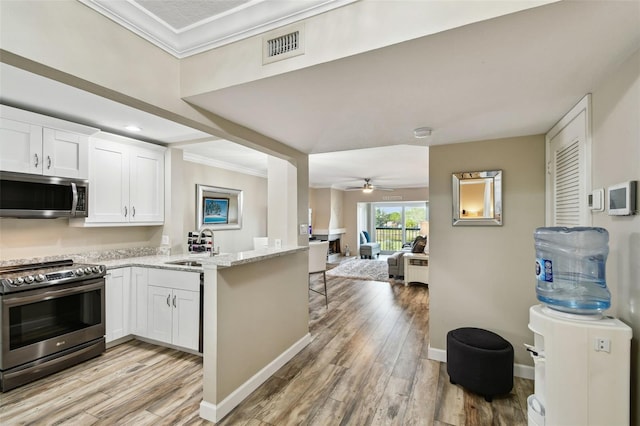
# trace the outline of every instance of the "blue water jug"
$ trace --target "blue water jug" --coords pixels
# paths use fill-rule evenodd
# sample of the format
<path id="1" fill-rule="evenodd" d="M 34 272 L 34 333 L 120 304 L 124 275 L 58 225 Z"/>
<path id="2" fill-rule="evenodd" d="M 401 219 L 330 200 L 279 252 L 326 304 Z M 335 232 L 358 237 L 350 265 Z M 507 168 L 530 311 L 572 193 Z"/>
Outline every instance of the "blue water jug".
<path id="1" fill-rule="evenodd" d="M 537 281 L 536 290 L 537 298 L 552 309 L 575 314 L 597 314 L 609 308 L 611 297 L 605 280 L 605 265 L 609 250 L 608 245 L 609 235 L 607 229 L 594 227 L 542 227 L 535 230 L 534 235 L 536 254 L 536 275 Z"/>

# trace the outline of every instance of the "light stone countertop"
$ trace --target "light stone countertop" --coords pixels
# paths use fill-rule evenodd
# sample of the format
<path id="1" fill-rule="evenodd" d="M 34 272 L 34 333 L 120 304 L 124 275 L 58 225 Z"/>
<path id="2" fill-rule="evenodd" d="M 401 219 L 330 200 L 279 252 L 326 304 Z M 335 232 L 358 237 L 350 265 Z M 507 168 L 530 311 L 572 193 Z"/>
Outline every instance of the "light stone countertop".
<path id="1" fill-rule="evenodd" d="M 98 260 L 88 263 L 96 263 L 105 265 L 107 270 L 128 267 L 148 267 L 182 271 L 203 272 L 204 266 L 192 266 L 169 264 L 167 263 L 183 260 L 195 261 L 203 265 L 215 265 L 218 267 L 231 267 L 239 265 L 262 261 L 271 258 L 308 250 L 307 246 L 291 246 L 277 249 L 272 247 L 255 250 L 233 253 L 223 253 L 212 257 L 210 256 L 182 254 L 174 255 L 155 255 L 134 257 L 106 260 Z"/>

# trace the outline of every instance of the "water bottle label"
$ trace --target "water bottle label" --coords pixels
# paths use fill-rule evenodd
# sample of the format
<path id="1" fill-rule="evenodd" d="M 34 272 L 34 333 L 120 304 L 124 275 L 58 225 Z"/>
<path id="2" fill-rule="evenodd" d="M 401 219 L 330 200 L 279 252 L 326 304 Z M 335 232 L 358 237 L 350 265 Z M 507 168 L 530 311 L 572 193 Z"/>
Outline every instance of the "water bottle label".
<path id="1" fill-rule="evenodd" d="M 542 281 L 549 282 L 553 282 L 553 272 L 552 261 L 547 259 L 543 259 L 539 258 L 540 259 L 536 259 L 536 276 L 537 280 Z"/>

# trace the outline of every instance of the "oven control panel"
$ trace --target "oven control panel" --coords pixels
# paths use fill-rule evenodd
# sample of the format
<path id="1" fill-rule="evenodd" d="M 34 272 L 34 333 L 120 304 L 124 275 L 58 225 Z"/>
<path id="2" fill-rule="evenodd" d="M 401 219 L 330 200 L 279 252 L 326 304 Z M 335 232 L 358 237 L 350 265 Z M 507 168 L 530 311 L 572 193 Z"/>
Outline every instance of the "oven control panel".
<path id="1" fill-rule="evenodd" d="M 9 272 L 4 272 L 0 277 L 0 292 L 6 293 L 11 291 L 26 290 L 26 286 L 35 287 L 33 286 L 42 287 L 49 285 L 54 285 L 93 278 L 101 277 L 105 275 L 106 269 L 104 265 L 96 265 L 74 264 L 59 268 L 47 268 L 28 270 L 24 270 Z"/>

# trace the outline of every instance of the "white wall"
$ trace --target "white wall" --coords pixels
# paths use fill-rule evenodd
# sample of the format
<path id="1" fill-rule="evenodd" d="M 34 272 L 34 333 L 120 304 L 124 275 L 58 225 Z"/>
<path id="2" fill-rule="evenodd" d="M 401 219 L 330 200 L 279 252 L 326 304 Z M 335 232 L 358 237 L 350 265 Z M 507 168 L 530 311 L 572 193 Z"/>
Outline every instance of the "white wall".
<path id="1" fill-rule="evenodd" d="M 533 335 L 528 329 L 528 308 L 536 303 L 534 266 L 535 256 L 533 233 L 536 227 L 544 225 L 544 197 L 545 187 L 544 136 L 533 136 L 430 147 L 429 181 L 430 185 L 430 268 L 429 272 L 430 310 L 430 348 L 446 351 L 446 333 L 460 327 L 479 327 L 495 332 L 509 341 L 514 346 L 516 363 L 531 365 L 531 358 L 524 349 L 523 343 L 532 343 Z M 495 170 L 503 170 L 503 226 L 452 226 L 452 172 Z"/>
<path id="2" fill-rule="evenodd" d="M 602 188 L 628 180 L 640 180 L 640 50 L 634 53 L 621 67 L 618 71 L 608 77 L 592 94 L 593 117 L 592 188 Z M 611 289 L 617 311 L 609 314 L 617 316 L 633 328 L 632 353 L 632 424 L 640 424 L 640 248 L 640 215 L 625 217 L 607 216 L 606 211 L 593 214 L 593 225 L 606 228 L 610 235 L 610 251 L 606 268 L 607 284 Z"/>

